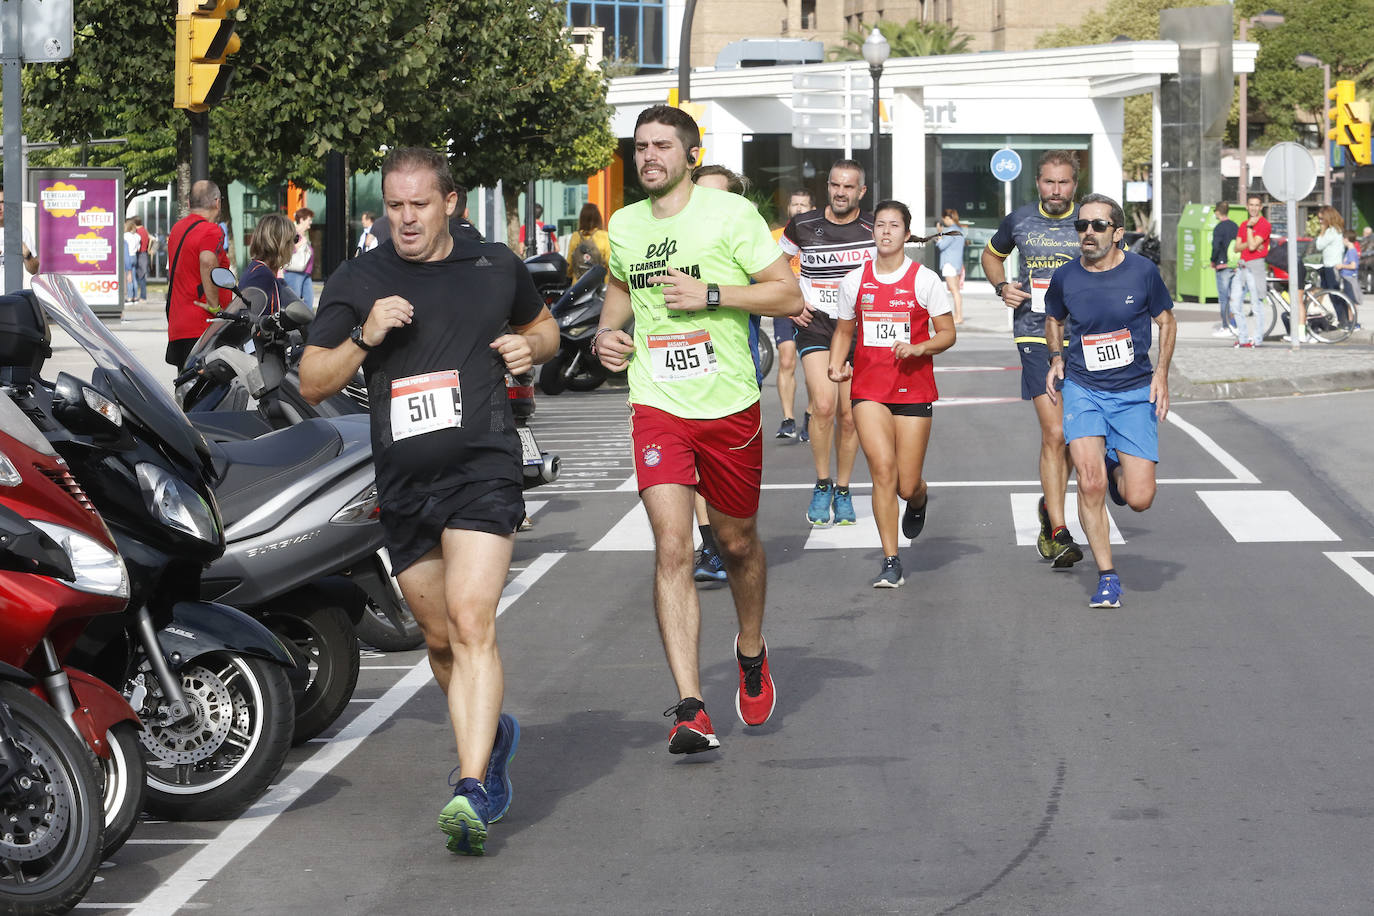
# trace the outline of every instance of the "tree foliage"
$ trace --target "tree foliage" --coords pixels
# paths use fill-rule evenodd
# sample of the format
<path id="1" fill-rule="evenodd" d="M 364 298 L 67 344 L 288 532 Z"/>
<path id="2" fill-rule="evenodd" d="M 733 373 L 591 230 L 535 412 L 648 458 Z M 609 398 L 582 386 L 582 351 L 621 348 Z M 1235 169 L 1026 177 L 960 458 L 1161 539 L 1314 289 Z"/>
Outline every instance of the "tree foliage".
<path id="1" fill-rule="evenodd" d="M 459 179 L 475 184 L 588 174 L 608 162 L 613 149 L 604 76 L 585 67 L 562 37 L 562 7 L 552 0 L 249 0 L 236 12 L 243 49 L 231 59 L 236 67 L 233 85 L 210 116 L 211 176 L 268 185 L 289 179 L 318 187 L 326 153 L 342 152 L 356 171 L 375 167 L 386 147 L 411 144 L 448 147 Z M 25 128 L 30 137 L 74 144 L 96 137 L 125 136 L 132 141 L 122 154 L 103 147 L 88 160 L 112 163 L 120 154 L 140 169 L 139 185 L 171 181 L 174 170 L 164 151 L 173 147 L 177 162 L 189 157 L 189 125 L 184 112 L 171 108 L 175 5 L 126 4 L 110 0 L 82 0 L 75 8 L 77 36 L 72 60 L 26 69 Z M 130 161 L 131 153 L 163 150 L 165 154 Z"/>
<path id="2" fill-rule="evenodd" d="M 903 23 L 879 20 L 876 25 L 890 45 L 892 57 L 916 57 L 968 53 L 971 36 L 959 32 L 955 26 L 913 19 Z M 830 59 L 838 61 L 863 60 L 861 48 L 874 27 L 861 25 L 857 30 L 848 30 L 841 37 L 842 44 L 830 48 L 827 53 Z"/>
<path id="3" fill-rule="evenodd" d="M 1284 23 L 1271 29 L 1251 28 L 1249 38 L 1260 45 L 1254 73 L 1249 80 L 1251 122 L 1266 124 L 1260 145 L 1298 138 L 1303 129 L 1297 111 L 1306 112 L 1306 121 L 1315 121 L 1322 138 L 1328 126 L 1321 68 L 1300 69 L 1294 64 L 1297 54 L 1312 54 L 1330 65 L 1332 82 L 1343 79 L 1357 80 L 1361 97 L 1369 98 L 1374 77 L 1374 0 L 1238 0 L 1236 16 L 1251 16 L 1271 8 L 1284 15 Z"/>

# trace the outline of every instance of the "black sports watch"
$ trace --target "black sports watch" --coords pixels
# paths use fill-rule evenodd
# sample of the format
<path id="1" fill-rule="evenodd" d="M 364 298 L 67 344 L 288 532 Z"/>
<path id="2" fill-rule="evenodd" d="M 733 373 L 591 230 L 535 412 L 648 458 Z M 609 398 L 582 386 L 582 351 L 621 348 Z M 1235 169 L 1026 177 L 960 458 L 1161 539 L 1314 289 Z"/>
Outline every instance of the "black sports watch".
<path id="1" fill-rule="evenodd" d="M 363 327 L 361 324 L 354 327 L 350 333 L 349 338 L 354 344 L 367 353 L 371 351 L 375 348 L 364 341 L 363 334 Z"/>
<path id="2" fill-rule="evenodd" d="M 994 291 L 997 296 L 1001 298 L 1003 288 L 1008 285 L 1010 281 L 1004 280 L 997 283 L 993 286 Z"/>
<path id="3" fill-rule="evenodd" d="M 708 311 L 715 311 L 721 304 L 721 298 L 719 286 L 714 283 L 708 283 L 706 290 L 706 307 Z"/>

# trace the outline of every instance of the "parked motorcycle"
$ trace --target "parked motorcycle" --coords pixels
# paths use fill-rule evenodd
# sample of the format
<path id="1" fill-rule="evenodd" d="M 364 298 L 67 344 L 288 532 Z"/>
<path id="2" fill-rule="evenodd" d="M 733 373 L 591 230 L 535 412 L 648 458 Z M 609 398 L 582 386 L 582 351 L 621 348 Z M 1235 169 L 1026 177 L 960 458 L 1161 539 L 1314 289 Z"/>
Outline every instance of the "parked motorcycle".
<path id="1" fill-rule="evenodd" d="M 292 655 L 265 626 L 229 606 L 199 600 L 201 570 L 225 549 L 222 525 L 211 486 L 214 472 L 208 447 L 154 377 L 94 315 L 66 276 L 38 275 L 31 291 L 0 298 L 0 327 L 35 343 L 27 364 L 13 368 L 7 394 L 49 439 L 110 529 L 130 578 L 130 599 L 124 615 L 95 618 L 75 643 L 67 661 L 119 688 L 146 726 L 140 738 L 147 769 L 146 809 L 160 816 L 178 819 L 213 819 L 237 816 L 263 792 L 280 770 L 290 746 L 293 706 L 288 671 L 297 674 Z M 50 383 L 38 376 L 46 354 L 44 313 L 84 348 L 97 365 L 88 383 L 62 372 Z"/>
<path id="2" fill-rule="evenodd" d="M 599 326 L 604 300 L 603 286 L 606 273 L 605 268 L 598 265 L 590 269 L 574 284 L 563 292 L 549 309 L 559 327 L 560 343 L 558 352 L 540 368 L 539 385 L 544 394 L 559 395 L 566 390 L 589 391 L 599 387 L 607 378 L 608 372 L 592 352 L 594 337 Z"/>
<path id="3" fill-rule="evenodd" d="M 0 397 L 0 537 L 14 562 L 0 563 L 0 661 L 24 668 L 38 680 L 33 692 L 52 705 L 95 755 L 101 771 L 101 792 L 105 827 L 102 857 L 111 856 L 130 837 L 142 806 L 146 773 L 138 737 L 142 727 L 134 710 L 113 687 L 62 662 L 92 617 L 120 614 L 125 608 L 129 591 L 128 577 L 107 528 L 47 441 L 9 399 Z"/>
<path id="4" fill-rule="evenodd" d="M 53 708 L 29 692 L 36 682 L 29 674 L 0 661 L 0 911 L 26 916 L 67 912 L 76 906 L 90 888 L 100 864 L 103 828 L 97 775 L 87 748 Z"/>

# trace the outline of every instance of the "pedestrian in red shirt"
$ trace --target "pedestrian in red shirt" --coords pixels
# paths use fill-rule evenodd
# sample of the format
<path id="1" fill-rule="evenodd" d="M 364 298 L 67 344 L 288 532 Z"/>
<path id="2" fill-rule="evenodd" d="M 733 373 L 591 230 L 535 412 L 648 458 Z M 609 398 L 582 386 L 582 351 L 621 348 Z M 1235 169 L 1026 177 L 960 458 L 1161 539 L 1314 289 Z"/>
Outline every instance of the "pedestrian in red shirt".
<path id="1" fill-rule="evenodd" d="M 173 226 L 169 233 L 167 249 L 170 253 L 167 309 L 169 341 L 165 357 L 166 362 L 179 369 L 184 367 L 185 359 L 213 316 L 230 303 L 230 292 L 216 289 L 209 276 L 215 267 L 229 267 L 227 253 L 222 250 L 224 235 L 215 222 L 221 207 L 221 192 L 215 183 L 202 179 L 192 185 L 190 196 L 190 212 Z"/>

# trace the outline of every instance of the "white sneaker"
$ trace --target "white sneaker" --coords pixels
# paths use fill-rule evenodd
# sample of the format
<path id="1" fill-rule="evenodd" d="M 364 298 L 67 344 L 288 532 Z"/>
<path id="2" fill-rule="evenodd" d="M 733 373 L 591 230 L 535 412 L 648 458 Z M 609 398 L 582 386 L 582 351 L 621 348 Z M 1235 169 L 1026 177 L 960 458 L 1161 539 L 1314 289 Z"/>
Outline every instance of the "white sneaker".
<path id="1" fill-rule="evenodd" d="M 1233 336 L 1232 330 L 1227 327 L 1222 325 L 1219 325 L 1212 331 L 1211 336 L 1215 338 L 1225 338 Z"/>
<path id="2" fill-rule="evenodd" d="M 1312 342 L 1312 336 L 1305 334 L 1301 334 L 1298 341 L 1300 344 Z M 1286 334 L 1281 339 L 1285 342 L 1293 343 L 1293 338 L 1291 334 Z"/>

